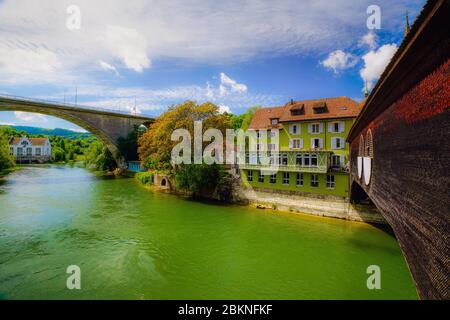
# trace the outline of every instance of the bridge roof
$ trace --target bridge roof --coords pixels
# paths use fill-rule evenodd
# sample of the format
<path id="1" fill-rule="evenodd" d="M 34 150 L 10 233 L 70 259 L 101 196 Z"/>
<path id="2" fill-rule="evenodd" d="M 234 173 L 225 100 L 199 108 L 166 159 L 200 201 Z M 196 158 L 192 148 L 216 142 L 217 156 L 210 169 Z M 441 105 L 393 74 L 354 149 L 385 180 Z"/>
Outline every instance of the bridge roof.
<path id="1" fill-rule="evenodd" d="M 423 78 L 438 67 L 446 59 L 448 59 L 448 48 L 445 48 L 449 41 L 450 27 L 450 2 L 447 0 L 428 0 L 414 24 L 409 32 L 405 37 L 399 48 L 384 71 L 371 93 L 365 102 L 362 110 L 351 130 L 348 137 L 349 142 L 353 141 L 358 135 L 369 123 L 383 112 L 415 85 L 419 79 Z"/>

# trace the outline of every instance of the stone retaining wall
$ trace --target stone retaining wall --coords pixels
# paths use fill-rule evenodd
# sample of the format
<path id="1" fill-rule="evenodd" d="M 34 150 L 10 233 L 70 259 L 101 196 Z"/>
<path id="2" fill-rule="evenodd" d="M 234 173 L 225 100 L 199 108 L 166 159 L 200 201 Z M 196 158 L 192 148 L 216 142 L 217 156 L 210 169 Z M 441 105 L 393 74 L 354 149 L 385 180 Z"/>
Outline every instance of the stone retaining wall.
<path id="1" fill-rule="evenodd" d="M 366 205 L 355 205 L 348 202 L 347 199 L 335 197 L 312 197 L 305 194 L 290 192 L 284 192 L 262 189 L 251 189 L 240 186 L 236 186 L 234 192 L 234 202 L 247 203 L 255 207 L 263 209 L 265 208 L 299 213 L 303 213 L 320 216 L 330 217 L 354 221 L 358 221 L 381 224 L 386 224 L 386 222 L 379 212 L 374 206 Z"/>

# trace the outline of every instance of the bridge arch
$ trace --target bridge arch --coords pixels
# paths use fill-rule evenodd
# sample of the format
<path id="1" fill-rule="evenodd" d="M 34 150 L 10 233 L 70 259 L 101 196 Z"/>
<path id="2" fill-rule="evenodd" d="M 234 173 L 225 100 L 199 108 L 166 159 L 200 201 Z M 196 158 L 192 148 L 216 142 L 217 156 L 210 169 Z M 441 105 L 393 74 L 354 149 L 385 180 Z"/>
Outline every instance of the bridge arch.
<path id="1" fill-rule="evenodd" d="M 94 109 L 89 109 L 85 107 L 53 104 L 53 103 L 4 97 L 0 96 L 0 111 L 18 111 L 35 113 L 52 116 L 58 118 L 71 122 L 90 132 L 103 142 L 113 156 L 120 168 L 126 167 L 126 160 L 119 150 L 118 144 L 119 138 L 126 138 L 135 126 L 147 125 L 153 121 L 151 118 L 127 114 L 116 113 L 109 111 Z"/>

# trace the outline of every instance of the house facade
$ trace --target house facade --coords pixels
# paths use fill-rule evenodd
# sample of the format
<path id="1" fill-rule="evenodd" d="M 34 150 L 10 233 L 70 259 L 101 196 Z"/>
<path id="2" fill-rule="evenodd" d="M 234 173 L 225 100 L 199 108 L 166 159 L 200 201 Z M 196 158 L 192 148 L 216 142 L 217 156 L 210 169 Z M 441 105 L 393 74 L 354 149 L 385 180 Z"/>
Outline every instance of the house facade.
<path id="1" fill-rule="evenodd" d="M 320 99 L 291 102 L 284 106 L 258 109 L 255 114 L 249 129 L 255 131 L 256 140 L 255 147 L 251 147 L 246 154 L 245 164 L 240 165 L 242 179 L 245 186 L 255 188 L 270 190 L 280 190 L 324 196 L 348 197 L 349 184 L 348 166 L 349 160 L 349 147 L 346 138 L 353 123 L 360 111 L 360 107 L 356 101 L 346 97 Z M 269 162 L 262 160 L 258 153 L 262 150 L 267 150 Z M 278 140 L 274 129 L 278 129 Z M 276 164 L 276 170 L 273 170 L 273 164 Z M 267 137 L 262 136 L 267 132 Z"/>
<path id="2" fill-rule="evenodd" d="M 48 138 L 42 138 L 14 137 L 9 140 L 10 153 L 15 159 L 17 163 L 30 163 L 35 162 L 42 163 L 50 161 L 52 157 L 52 149 L 51 144 Z"/>

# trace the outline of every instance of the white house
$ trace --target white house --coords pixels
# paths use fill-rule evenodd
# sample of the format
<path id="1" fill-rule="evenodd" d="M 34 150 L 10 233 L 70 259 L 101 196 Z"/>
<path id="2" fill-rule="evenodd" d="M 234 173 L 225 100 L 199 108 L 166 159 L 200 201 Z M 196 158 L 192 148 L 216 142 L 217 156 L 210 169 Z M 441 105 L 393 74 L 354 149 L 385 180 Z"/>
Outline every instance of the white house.
<path id="1" fill-rule="evenodd" d="M 51 160 L 52 154 L 52 149 L 51 144 L 48 138 L 42 138 L 14 137 L 9 139 L 10 154 L 14 156 L 17 162 L 37 162 L 41 163 L 46 162 Z"/>

